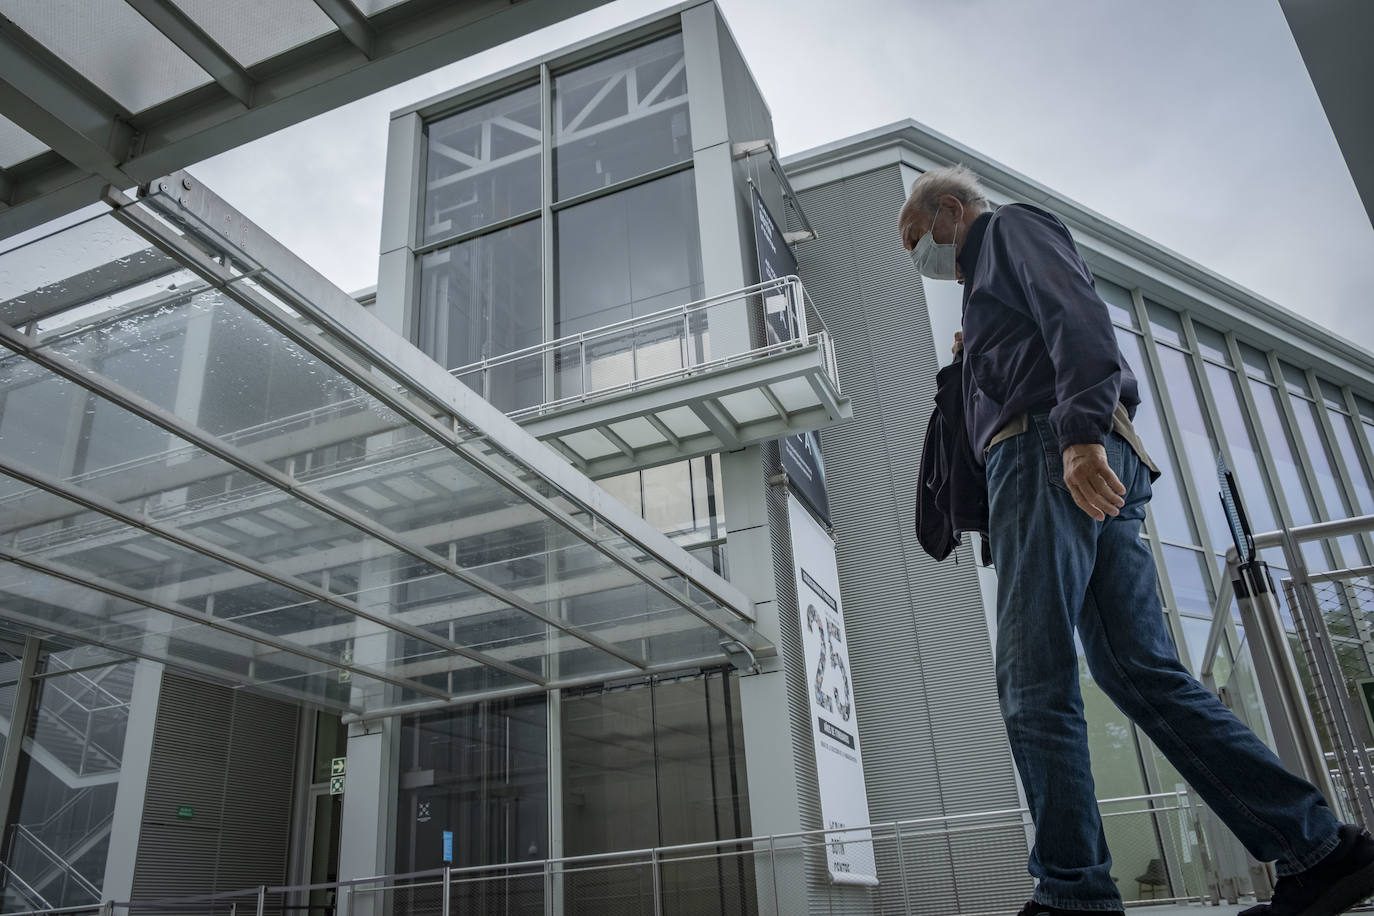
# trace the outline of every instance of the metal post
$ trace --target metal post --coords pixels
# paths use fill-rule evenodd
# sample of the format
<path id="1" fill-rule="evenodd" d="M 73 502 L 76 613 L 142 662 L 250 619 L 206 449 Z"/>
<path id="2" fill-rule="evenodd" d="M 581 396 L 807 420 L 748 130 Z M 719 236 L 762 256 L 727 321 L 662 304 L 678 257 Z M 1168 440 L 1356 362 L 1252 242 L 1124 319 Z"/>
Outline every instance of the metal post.
<path id="1" fill-rule="evenodd" d="M 33 698 L 37 688 L 34 676 L 37 672 L 41 645 L 40 640 L 31 636 L 25 641 L 10 723 L 9 738 L 0 761 L 0 828 L 4 828 L 0 837 L 10 837 L 11 821 L 17 819 L 19 794 L 16 784 L 24 735 L 28 734 L 34 705 Z"/>
<path id="2" fill-rule="evenodd" d="M 1329 799 L 1335 797 L 1302 685 L 1287 640 L 1267 564 L 1258 559 L 1238 565 L 1235 592 L 1252 654 L 1255 658 L 1255 674 L 1269 720 L 1276 751 L 1286 767 L 1308 779 Z"/>
<path id="3" fill-rule="evenodd" d="M 687 369 L 691 367 L 690 326 L 690 314 L 685 308 L 683 312 L 682 344 L 681 348 L 683 369 Z"/>
<path id="4" fill-rule="evenodd" d="M 908 916 L 912 915 L 905 863 L 901 822 L 895 822 L 894 825 L 897 844 L 897 853 L 899 872 L 900 891 L 902 900 L 903 912 Z"/>
<path id="5" fill-rule="evenodd" d="M 229 916 L 236 916 L 237 910 L 237 901 L 233 901 L 235 902 L 231 902 Z"/>
<path id="6" fill-rule="evenodd" d="M 1307 654 L 1314 681 L 1313 697 L 1324 715 L 1346 791 L 1349 813 L 1357 820 L 1368 823 L 1374 820 L 1374 800 L 1368 780 L 1369 764 L 1365 751 L 1364 729 L 1357 726 L 1358 719 L 1353 716 L 1342 670 L 1320 608 L 1317 604 L 1300 546 L 1290 532 L 1284 531 L 1284 548 L 1290 559 L 1290 571 L 1296 623 Z M 1323 774 L 1330 776 L 1323 757 Z M 1335 796 L 1328 793 L 1327 797 L 1334 805 Z"/>
<path id="7" fill-rule="evenodd" d="M 553 910 L 552 903 L 553 892 L 552 869 L 552 863 L 550 859 L 545 859 L 543 863 L 544 907 L 545 914 L 552 914 Z"/>
<path id="8" fill-rule="evenodd" d="M 778 891 L 776 850 L 774 837 L 770 834 L 769 839 L 769 856 L 772 875 L 772 883 L 774 907 L 774 914 L 781 914 L 781 906 Z"/>
<path id="9" fill-rule="evenodd" d="M 652 880 L 654 899 L 654 903 L 653 910 L 654 916 L 662 916 L 661 879 L 660 870 L 659 855 L 658 848 L 651 849 L 651 858 Z"/>
<path id="10" fill-rule="evenodd" d="M 451 906 L 451 892 L 452 866 L 447 866 L 444 870 L 442 884 L 442 889 L 441 916 L 450 916 Z"/>
<path id="11" fill-rule="evenodd" d="M 114 906 L 114 900 L 106 900 L 101 904 L 100 911 L 100 916 L 113 916 Z"/>
<path id="12" fill-rule="evenodd" d="M 257 895 L 256 916 L 264 916 L 267 890 L 265 885 L 259 885 Z"/>

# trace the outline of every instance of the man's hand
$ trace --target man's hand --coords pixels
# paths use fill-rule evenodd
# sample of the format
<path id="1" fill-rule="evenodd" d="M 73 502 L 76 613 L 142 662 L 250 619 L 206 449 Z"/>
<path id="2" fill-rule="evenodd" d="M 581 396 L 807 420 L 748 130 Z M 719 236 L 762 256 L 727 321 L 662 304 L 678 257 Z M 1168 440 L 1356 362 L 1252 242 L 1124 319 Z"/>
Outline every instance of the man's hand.
<path id="1" fill-rule="evenodd" d="M 1071 445 L 1063 451 L 1064 479 L 1077 506 L 1096 521 L 1102 521 L 1108 516 L 1116 517 L 1123 505 L 1126 489 L 1109 465 L 1104 447 L 1100 444 L 1087 443 Z"/>
<path id="2" fill-rule="evenodd" d="M 956 331 L 954 335 L 954 341 L 951 352 L 953 357 L 957 358 L 959 353 L 963 347 L 963 335 L 962 331 Z"/>

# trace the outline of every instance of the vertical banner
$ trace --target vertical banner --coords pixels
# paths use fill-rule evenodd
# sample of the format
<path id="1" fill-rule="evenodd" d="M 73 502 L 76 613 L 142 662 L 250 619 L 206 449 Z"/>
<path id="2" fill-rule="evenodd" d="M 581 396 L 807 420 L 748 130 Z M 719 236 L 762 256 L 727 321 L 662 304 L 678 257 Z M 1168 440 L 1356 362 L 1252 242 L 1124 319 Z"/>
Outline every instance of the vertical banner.
<path id="1" fill-rule="evenodd" d="M 782 468 L 799 494 L 823 520 L 830 521 L 819 435 L 815 430 L 797 435 L 787 436 L 779 441 Z M 757 190 L 751 187 L 751 192 L 760 276 L 760 281 L 765 282 L 797 274 L 798 264 Z M 797 338 L 800 333 L 800 322 L 795 310 L 801 304 L 792 302 L 788 295 L 780 292 L 765 298 L 765 325 L 769 344 Z"/>
<path id="2" fill-rule="evenodd" d="M 849 675 L 849 660 L 833 540 L 795 496 L 789 495 L 788 504 L 801 633 L 809 679 L 811 718 L 823 824 L 827 830 L 870 824 L 858 729 L 858 716 Z M 831 834 L 827 837 L 827 864 L 833 882 L 874 886 L 878 883 L 870 830 L 863 829 Z"/>

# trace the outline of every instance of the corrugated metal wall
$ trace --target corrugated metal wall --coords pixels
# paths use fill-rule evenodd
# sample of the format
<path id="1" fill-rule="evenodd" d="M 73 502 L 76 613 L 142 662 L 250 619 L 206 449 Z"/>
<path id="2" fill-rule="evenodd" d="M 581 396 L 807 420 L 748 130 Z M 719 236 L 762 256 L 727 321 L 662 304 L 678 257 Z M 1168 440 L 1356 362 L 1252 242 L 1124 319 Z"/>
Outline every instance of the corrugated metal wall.
<path id="1" fill-rule="evenodd" d="M 965 548 L 960 563 L 935 564 L 922 551 L 911 527 L 921 446 L 933 399 L 937 355 L 918 279 L 897 238 L 894 225 L 905 195 L 900 169 L 895 165 L 799 192 L 802 205 L 819 238 L 797 247 L 803 280 L 835 339 L 842 387 L 853 399 L 856 420 L 824 432 L 822 437 L 861 734 L 871 817 L 875 822 L 1017 807 L 1018 803 L 1013 764 L 997 704 L 992 651 L 976 573 Z M 1020 830 L 1003 830 L 907 844 L 908 874 L 934 912 L 970 912 L 1020 904 L 1031 887 L 1025 872 L 1026 844 Z"/>
<path id="2" fill-rule="evenodd" d="M 281 702 L 167 673 L 163 677 L 134 882 L 133 900 L 194 895 L 286 883 L 300 711 Z M 190 818 L 177 815 L 182 805 L 193 809 Z"/>

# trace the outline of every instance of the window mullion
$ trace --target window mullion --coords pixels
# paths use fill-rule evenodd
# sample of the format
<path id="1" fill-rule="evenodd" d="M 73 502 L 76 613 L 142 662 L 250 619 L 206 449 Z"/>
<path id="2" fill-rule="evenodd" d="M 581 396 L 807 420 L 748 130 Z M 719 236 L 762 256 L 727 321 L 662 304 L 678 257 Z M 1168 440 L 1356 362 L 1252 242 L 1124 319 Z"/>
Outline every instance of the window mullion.
<path id="1" fill-rule="evenodd" d="M 1321 390 L 1318 378 L 1313 370 L 1307 368 L 1306 373 L 1309 389 L 1314 395 L 1314 402 L 1320 434 L 1326 442 L 1329 459 L 1340 487 L 1345 504 L 1342 509 L 1345 514 L 1358 513 L 1359 502 L 1351 473 L 1343 455 L 1338 447 L 1333 427 L 1334 419 L 1330 416 L 1329 409 L 1321 397 Z M 1351 564 L 1368 562 L 1374 555 L 1370 553 L 1367 541 L 1368 532 L 1363 532 L 1356 540 L 1364 556 L 1353 558 L 1344 558 Z"/>
<path id="2" fill-rule="evenodd" d="M 1282 420 L 1287 429 L 1294 454 L 1299 463 L 1307 496 L 1313 509 L 1317 521 L 1324 521 L 1332 518 L 1319 487 L 1313 463 L 1297 422 L 1292 396 L 1288 389 L 1277 354 L 1270 350 L 1267 355 L 1283 414 Z M 1322 538 L 1321 545 L 1331 568 L 1344 568 L 1343 556 L 1334 538 Z"/>
<path id="3" fill-rule="evenodd" d="M 1165 446 L 1172 448 L 1184 496 L 1185 510 L 1192 519 L 1198 542 L 1209 559 L 1205 565 L 1215 594 L 1219 585 L 1217 572 L 1211 559 L 1215 556 L 1205 518 L 1185 447 L 1179 438 L 1180 425 L 1170 397 L 1164 396 L 1157 399 L 1164 414 L 1163 432 L 1169 441 Z M 1142 338 L 1147 362 L 1146 369 L 1157 382 L 1155 391 L 1167 393 L 1169 389 L 1165 383 L 1157 345 L 1151 333 L 1145 333 Z M 1141 328 L 1149 328 L 1149 318 L 1141 292 L 1138 288 L 1131 291 Z"/>
<path id="4" fill-rule="evenodd" d="M 1233 333 L 1227 332 L 1226 339 L 1236 368 L 1238 388 L 1243 408 L 1246 412 L 1249 428 L 1256 431 L 1255 442 L 1261 457 L 1261 471 L 1265 476 L 1264 482 L 1273 498 L 1280 522 L 1285 526 L 1292 527 L 1295 523 L 1295 518 L 1288 503 L 1287 495 L 1278 476 L 1276 463 L 1251 387 L 1251 379 L 1246 371 L 1238 343 Z"/>

